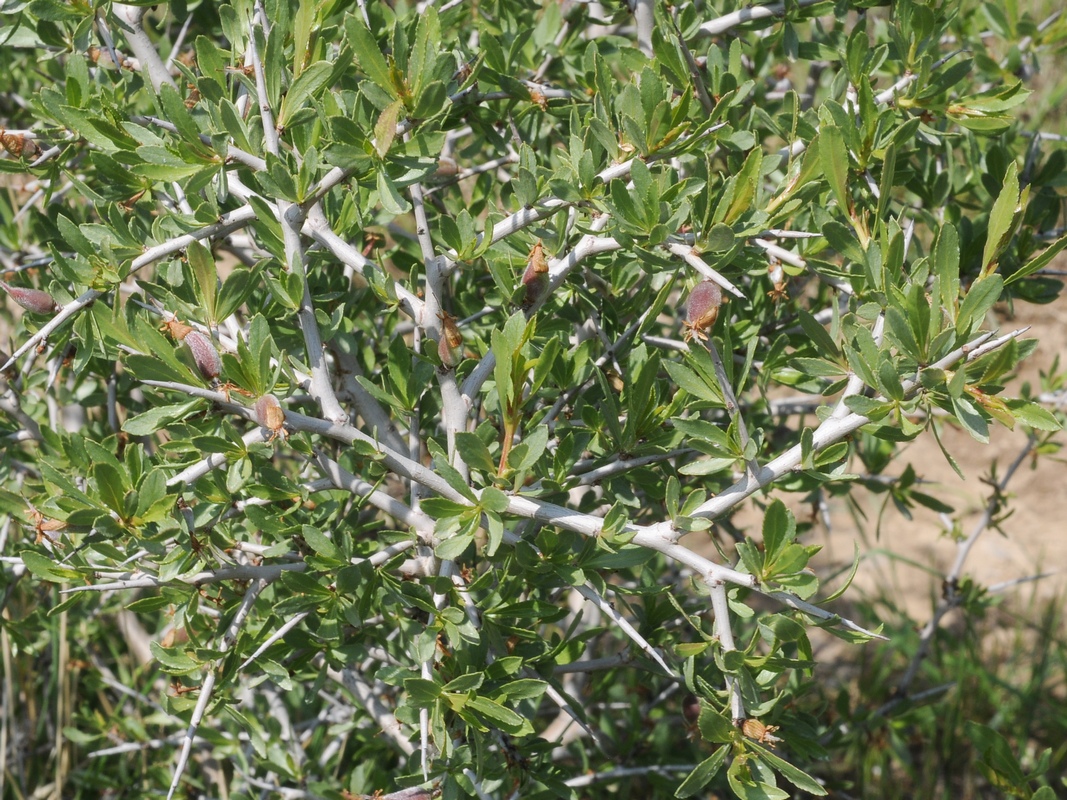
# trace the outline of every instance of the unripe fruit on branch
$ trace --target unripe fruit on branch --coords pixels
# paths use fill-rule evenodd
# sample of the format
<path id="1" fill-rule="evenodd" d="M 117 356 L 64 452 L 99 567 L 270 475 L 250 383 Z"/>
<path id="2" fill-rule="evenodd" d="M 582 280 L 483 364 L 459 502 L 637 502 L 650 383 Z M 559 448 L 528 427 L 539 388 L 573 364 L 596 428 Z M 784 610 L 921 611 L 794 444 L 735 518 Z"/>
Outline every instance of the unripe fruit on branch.
<path id="1" fill-rule="evenodd" d="M 711 280 L 705 280 L 695 286 L 688 297 L 687 304 L 687 318 L 684 324 L 686 329 L 685 337 L 687 341 L 695 336 L 701 339 L 706 339 L 706 333 L 716 322 L 722 301 L 721 291 L 719 286 Z"/>
<path id="2" fill-rule="evenodd" d="M 184 335 L 184 341 L 188 346 L 193 356 L 194 361 L 201 375 L 206 379 L 212 380 L 218 377 L 221 371 L 221 359 L 211 339 L 205 334 L 197 330 L 191 330 Z"/>
<path id="3" fill-rule="evenodd" d="M 522 302 L 522 308 L 528 308 L 535 304 L 545 293 L 549 284 L 549 267 L 544 255 L 542 244 L 539 240 L 534 246 L 528 257 L 527 266 L 523 274 L 521 281 L 524 288 L 524 296 Z"/>
<path id="4" fill-rule="evenodd" d="M 41 290 L 12 286 L 0 280 L 0 285 L 16 303 L 28 311 L 38 314 L 50 314 L 58 310 L 58 306 L 50 294 Z"/>

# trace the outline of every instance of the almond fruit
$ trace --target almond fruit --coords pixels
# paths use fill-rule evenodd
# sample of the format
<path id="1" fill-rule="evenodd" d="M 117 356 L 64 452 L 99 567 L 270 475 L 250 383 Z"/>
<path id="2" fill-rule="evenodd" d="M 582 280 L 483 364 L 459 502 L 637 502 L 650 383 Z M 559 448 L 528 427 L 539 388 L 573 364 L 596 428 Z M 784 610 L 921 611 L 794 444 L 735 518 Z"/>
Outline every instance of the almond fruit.
<path id="1" fill-rule="evenodd" d="M 193 356 L 194 362 L 204 379 L 213 380 L 218 377 L 221 371 L 221 358 L 210 337 L 198 330 L 191 330 L 185 334 L 183 341 L 188 345 Z"/>
<path id="2" fill-rule="evenodd" d="M 50 294 L 41 290 L 12 286 L 0 280 L 0 285 L 16 303 L 28 311 L 38 314 L 50 314 L 58 310 L 58 305 Z"/>
<path id="3" fill-rule="evenodd" d="M 685 323 L 686 332 L 685 337 L 687 341 L 695 336 L 701 339 L 706 339 L 706 331 L 713 327 L 717 319 L 722 301 L 721 288 L 714 282 L 710 280 L 705 280 L 695 286 L 688 297 L 687 304 L 687 317 Z"/>

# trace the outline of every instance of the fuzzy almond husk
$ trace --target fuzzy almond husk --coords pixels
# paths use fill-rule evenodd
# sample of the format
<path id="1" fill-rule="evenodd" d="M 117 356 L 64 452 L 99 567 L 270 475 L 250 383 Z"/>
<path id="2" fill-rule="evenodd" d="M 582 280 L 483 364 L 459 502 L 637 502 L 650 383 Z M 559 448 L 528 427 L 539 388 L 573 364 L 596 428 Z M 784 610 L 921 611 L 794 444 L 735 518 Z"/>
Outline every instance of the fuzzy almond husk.
<path id="1" fill-rule="evenodd" d="M 690 331 L 699 334 L 711 328 L 716 322 L 722 301 L 721 289 L 714 281 L 705 280 L 695 286 L 688 297 L 687 304 L 687 326 Z"/>
<path id="2" fill-rule="evenodd" d="M 184 341 L 188 346 L 192 354 L 197 367 L 203 377 L 210 380 L 217 378 L 221 371 L 221 359 L 218 352 L 210 338 L 205 334 L 197 330 L 190 330 L 184 337 Z"/>
<path id="3" fill-rule="evenodd" d="M 40 290 L 14 286 L 1 281 L 0 285 L 17 304 L 31 313 L 42 314 L 50 314 L 58 310 L 58 306 L 52 296 L 47 292 Z"/>

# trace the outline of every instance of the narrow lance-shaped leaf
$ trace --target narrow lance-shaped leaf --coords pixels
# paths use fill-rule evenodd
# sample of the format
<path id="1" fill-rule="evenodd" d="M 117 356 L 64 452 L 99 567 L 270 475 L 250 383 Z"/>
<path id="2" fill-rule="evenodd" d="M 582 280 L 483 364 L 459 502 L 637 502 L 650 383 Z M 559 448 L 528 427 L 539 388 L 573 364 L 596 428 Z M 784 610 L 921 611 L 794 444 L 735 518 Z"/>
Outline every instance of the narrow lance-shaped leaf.
<path id="1" fill-rule="evenodd" d="M 1022 210 L 1018 178 L 1018 168 L 1013 160 L 1008 166 L 1004 178 L 1002 190 L 990 211 L 987 236 L 982 258 L 982 277 L 986 276 L 995 269 L 997 260 L 1014 235 Z"/>

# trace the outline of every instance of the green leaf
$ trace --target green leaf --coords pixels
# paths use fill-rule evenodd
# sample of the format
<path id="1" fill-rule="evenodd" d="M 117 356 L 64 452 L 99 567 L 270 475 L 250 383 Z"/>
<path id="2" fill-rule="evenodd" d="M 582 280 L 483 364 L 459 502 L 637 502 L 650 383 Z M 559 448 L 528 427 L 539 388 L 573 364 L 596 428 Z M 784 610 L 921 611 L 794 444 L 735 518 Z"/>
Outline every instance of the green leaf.
<path id="1" fill-rule="evenodd" d="M 497 467 L 492 458 L 486 445 L 476 434 L 468 432 L 458 432 L 455 437 L 456 448 L 459 454 L 470 467 L 479 470 L 488 475 L 496 474 Z"/>
<path id="2" fill-rule="evenodd" d="M 698 399 L 711 402 L 722 406 L 723 402 L 720 393 L 687 367 L 673 362 L 666 361 L 662 364 L 676 385 Z"/>
<path id="3" fill-rule="evenodd" d="M 987 237 L 982 256 L 982 277 L 988 275 L 996 265 L 996 260 L 1007 245 L 1014 233 L 1018 217 L 1021 213 L 1018 169 L 1015 161 L 1010 161 L 1004 177 L 1002 189 L 991 210 L 989 217 Z"/>
<path id="4" fill-rule="evenodd" d="M 851 262 L 862 265 L 866 260 L 866 255 L 853 229 L 835 220 L 829 220 L 823 226 L 821 231 L 831 248 Z"/>
<path id="5" fill-rule="evenodd" d="M 1067 245 L 1067 233 L 1051 244 L 1037 256 L 1011 274 L 1005 281 L 1005 285 L 1009 285 L 1014 282 L 1041 270 L 1048 266 L 1053 260 Z"/>
<path id="6" fill-rule="evenodd" d="M 519 355 L 519 350 L 522 345 L 527 322 L 523 313 L 519 310 L 509 318 L 502 330 L 494 330 L 491 335 L 491 348 L 496 360 L 494 367 L 494 376 L 502 409 L 511 407 L 516 398 L 516 386 L 513 377 L 513 366 Z"/>
<path id="7" fill-rule="evenodd" d="M 790 366 L 807 376 L 818 377 L 825 377 L 837 379 L 847 376 L 848 370 L 836 363 L 822 359 L 804 358 L 795 358 L 790 360 Z"/>
<path id="8" fill-rule="evenodd" d="M 776 772 L 800 790 L 816 796 L 827 796 L 827 790 L 817 781 L 809 775 L 788 762 L 772 753 L 769 749 L 751 741 L 748 745 L 752 750 L 758 753 L 760 758 L 764 761 Z"/>
<path id="9" fill-rule="evenodd" d="M 473 697 L 467 703 L 467 707 L 488 727 L 496 727 L 511 735 L 516 735 L 522 732 L 529 724 L 525 719 L 515 712 L 487 698 L 481 697 Z"/>
<path id="10" fill-rule="evenodd" d="M 160 665 L 164 672 L 174 675 L 182 675 L 191 673 L 200 669 L 202 664 L 189 656 L 187 652 L 174 648 L 166 648 L 155 641 L 150 641 L 149 645 L 153 656 Z"/>
<path id="11" fill-rule="evenodd" d="M 809 313 L 803 309 L 798 309 L 798 317 L 805 334 L 811 341 L 819 352 L 826 357 L 835 360 L 840 357 L 840 351 L 832 338 L 825 328 Z"/>
<path id="12" fill-rule="evenodd" d="M 887 397 L 891 400 L 898 402 L 904 400 L 904 391 L 896 368 L 892 361 L 886 358 L 879 365 L 879 371 L 878 375 L 881 386 L 884 390 Z"/>
<path id="13" fill-rule="evenodd" d="M 856 413 L 867 417 L 873 421 L 876 421 L 886 416 L 893 408 L 893 404 L 873 398 L 869 398 L 861 395 L 855 395 L 845 398 L 845 404 L 852 411 Z"/>
<path id="14" fill-rule="evenodd" d="M 75 570 L 61 567 L 51 558 L 31 550 L 24 550 L 19 553 L 22 562 L 33 575 L 42 580 L 58 583 L 65 583 L 78 581 L 83 577 Z"/>
<path id="15" fill-rule="evenodd" d="M 305 524 L 301 529 L 301 536 L 316 554 L 339 563 L 346 563 L 343 553 L 338 548 L 336 544 L 317 527 Z"/>
<path id="16" fill-rule="evenodd" d="M 526 432 L 525 437 L 521 443 L 513 447 L 508 457 L 508 466 L 515 471 L 529 470 L 535 466 L 546 450 L 549 438 L 549 428 L 545 425 L 537 425 L 530 431 Z"/>
<path id="17" fill-rule="evenodd" d="M 988 443 L 989 439 L 988 423 L 966 396 L 950 397 L 955 417 L 975 440 L 984 444 Z"/>
<path id="18" fill-rule="evenodd" d="M 768 508 L 764 516 L 762 531 L 767 569 L 773 568 L 775 561 L 782 552 L 784 547 L 795 539 L 796 533 L 796 524 L 793 515 L 780 500 L 774 500 Z"/>
<path id="19" fill-rule="evenodd" d="M 762 168 L 762 147 L 755 147 L 746 159 L 737 175 L 733 196 L 722 221 L 728 225 L 736 221 L 750 208 L 758 194 Z M 716 225 L 712 230 L 720 227 Z"/>
<path id="20" fill-rule="evenodd" d="M 198 399 L 186 402 L 170 405 L 158 406 L 129 419 L 122 425 L 122 430 L 133 436 L 148 436 L 157 432 L 176 422 L 181 421 L 203 406 L 205 401 Z"/>
<path id="21" fill-rule="evenodd" d="M 1052 413 L 1037 403 L 1013 399 L 1007 399 L 1005 402 L 1012 415 L 1020 422 L 1036 430 L 1057 431 L 1062 429 L 1062 425 Z"/>
<path id="22" fill-rule="evenodd" d="M 167 120 L 174 124 L 185 143 L 193 146 L 194 151 L 207 157 L 208 153 L 206 146 L 202 144 L 199 137 L 201 132 L 189 110 L 185 105 L 185 101 L 171 84 L 163 83 L 159 90 L 159 95 Z"/>
<path id="23" fill-rule="evenodd" d="M 124 500 L 127 488 L 125 477 L 117 468 L 105 462 L 94 464 L 93 473 L 101 501 L 109 508 L 121 517 L 124 513 Z"/>
<path id="24" fill-rule="evenodd" d="M 348 41 L 359 64 L 368 77 L 380 88 L 387 92 L 393 100 L 398 98 L 397 88 L 394 84 L 389 69 L 374 37 L 358 13 L 350 13 L 345 20 L 344 26 Z"/>
<path id="25" fill-rule="evenodd" d="M 441 696 L 442 688 L 430 680 L 419 678 L 409 678 L 403 681 L 404 689 L 412 703 L 417 707 L 426 707 L 431 705 Z"/>
<path id="26" fill-rule="evenodd" d="M 946 223 L 939 231 L 934 247 L 932 259 L 935 273 L 939 278 L 941 306 L 954 318 L 960 290 L 959 270 L 960 258 L 960 248 L 957 231 L 951 223 Z"/>
<path id="27" fill-rule="evenodd" d="M 714 252 L 721 252 L 728 251 L 734 245 L 736 237 L 732 229 L 729 225 L 721 223 L 716 223 L 707 234 L 706 239 L 706 246 L 709 251 Z"/>
<path id="28" fill-rule="evenodd" d="M 960 337 L 969 338 L 980 328 L 986 314 L 999 299 L 1003 289 L 1004 282 L 1002 277 L 998 274 L 992 274 L 976 280 L 961 303 L 957 317 L 956 330 Z"/>
<path id="29" fill-rule="evenodd" d="M 218 288 L 218 272 L 213 255 L 209 249 L 199 242 L 194 241 L 189 244 L 186 250 L 189 265 L 195 279 L 195 287 L 198 300 L 205 313 L 203 321 L 211 327 L 217 322 L 216 311 L 216 303 Z"/>
<path id="30" fill-rule="evenodd" d="M 706 741 L 716 743 L 728 743 L 734 741 L 738 735 L 737 730 L 725 713 L 720 711 L 708 703 L 702 702 L 698 722 L 699 728 L 702 738 Z"/>
<path id="31" fill-rule="evenodd" d="M 397 216 L 406 213 L 411 210 L 411 205 L 399 192 L 393 182 L 382 168 L 377 173 L 377 185 L 379 200 L 383 209 L 388 213 Z"/>
<path id="32" fill-rule="evenodd" d="M 848 189 L 848 178 L 849 162 L 848 153 L 841 130 L 836 125 L 824 125 L 820 131 L 819 137 L 820 145 L 819 152 L 822 169 L 830 188 L 831 192 L 842 212 L 846 214 L 850 212 L 850 195 Z"/>
<path id="33" fill-rule="evenodd" d="M 278 124 L 282 127 L 287 127 L 297 111 L 303 107 L 305 102 L 328 82 L 335 66 L 327 61 L 318 61 L 307 67 L 296 77 L 282 101 L 279 113 Z"/>
<path id="34" fill-rule="evenodd" d="M 462 675 L 450 681 L 441 688 L 441 692 L 454 693 L 466 693 L 470 691 L 476 691 L 483 683 L 485 678 L 484 674 L 475 672 Z"/>
<path id="35" fill-rule="evenodd" d="M 474 539 L 473 534 L 461 533 L 463 534 L 455 534 L 444 539 L 437 545 L 434 551 L 438 558 L 442 560 L 457 560 L 473 542 Z"/>
<path id="36" fill-rule="evenodd" d="M 714 754 L 700 763 L 686 778 L 675 792 L 675 798 L 687 798 L 698 794 L 715 776 L 720 770 L 725 761 L 729 748 L 724 746 L 718 748 Z"/>
<path id="37" fill-rule="evenodd" d="M 989 767 L 996 777 L 1001 780 L 996 781 L 1002 789 L 1016 789 L 1025 785 L 1026 781 L 1018 760 L 1014 755 L 1008 742 L 1001 734 L 989 727 L 969 720 L 966 725 L 968 738 L 978 751 L 982 763 Z"/>
<path id="38" fill-rule="evenodd" d="M 690 437 L 694 440 L 710 444 L 714 448 L 713 452 L 719 451 L 727 455 L 739 455 L 734 444 L 729 435 L 721 426 L 703 419 L 679 419 L 674 419 L 674 425 L 676 429 Z"/>

